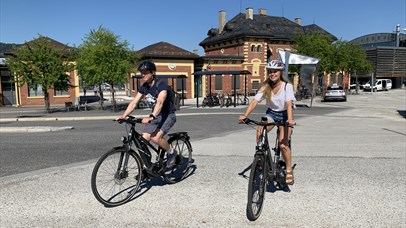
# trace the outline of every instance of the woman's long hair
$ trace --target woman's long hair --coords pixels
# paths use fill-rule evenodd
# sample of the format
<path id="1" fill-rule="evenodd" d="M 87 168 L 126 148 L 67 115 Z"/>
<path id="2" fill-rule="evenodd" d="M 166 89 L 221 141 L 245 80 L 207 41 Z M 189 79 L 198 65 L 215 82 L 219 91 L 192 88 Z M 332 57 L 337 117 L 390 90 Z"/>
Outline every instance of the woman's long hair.
<path id="1" fill-rule="evenodd" d="M 270 80 L 269 76 L 262 84 L 260 89 L 259 91 L 263 92 L 265 98 L 268 104 L 269 103 L 271 102 L 272 93 L 272 89 L 274 85 L 274 83 Z M 281 71 L 281 75 L 280 80 L 281 80 L 286 83 L 290 83 L 290 81 L 283 75 L 283 71 Z"/>

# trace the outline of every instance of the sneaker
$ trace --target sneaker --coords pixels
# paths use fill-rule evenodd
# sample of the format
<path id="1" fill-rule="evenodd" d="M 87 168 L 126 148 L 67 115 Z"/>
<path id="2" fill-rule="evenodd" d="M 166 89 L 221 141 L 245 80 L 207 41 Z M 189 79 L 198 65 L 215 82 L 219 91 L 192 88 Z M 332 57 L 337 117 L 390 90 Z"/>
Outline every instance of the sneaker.
<path id="1" fill-rule="evenodd" d="M 176 160 L 177 153 L 174 149 L 173 153 L 167 153 L 167 164 L 166 162 L 167 168 L 170 168 L 175 164 Z"/>

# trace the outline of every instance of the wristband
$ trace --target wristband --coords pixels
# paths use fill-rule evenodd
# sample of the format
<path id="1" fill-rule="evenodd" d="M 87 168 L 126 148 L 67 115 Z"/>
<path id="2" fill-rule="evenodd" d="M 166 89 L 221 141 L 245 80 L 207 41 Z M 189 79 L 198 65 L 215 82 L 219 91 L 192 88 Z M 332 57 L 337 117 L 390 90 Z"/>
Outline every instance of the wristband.
<path id="1" fill-rule="evenodd" d="M 151 117 L 155 120 L 156 118 L 152 113 L 148 116 Z"/>

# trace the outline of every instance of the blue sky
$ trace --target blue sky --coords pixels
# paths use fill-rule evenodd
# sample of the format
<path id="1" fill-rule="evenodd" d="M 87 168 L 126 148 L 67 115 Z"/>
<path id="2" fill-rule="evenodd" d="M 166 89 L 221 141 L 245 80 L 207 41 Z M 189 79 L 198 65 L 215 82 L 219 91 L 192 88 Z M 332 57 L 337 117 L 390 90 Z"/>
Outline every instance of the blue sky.
<path id="1" fill-rule="evenodd" d="M 366 34 L 382 32 L 393 32 L 396 25 L 400 24 L 402 28 L 406 28 L 406 0 L 278 0 L 149 0 L 145 1 L 135 0 L 118 0 L 114 1 L 98 0 L 72 0 L 68 1 L 48 0 L 0 0 L 0 41 L 4 43 L 23 43 L 38 37 L 38 34 L 44 35 L 70 46 L 80 46 L 85 35 L 89 33 L 91 29 L 96 29 L 101 25 L 130 43 L 130 48 L 137 50 L 154 43 L 164 41 L 190 51 L 198 48 L 200 56 L 204 54 L 202 48 L 198 45 L 206 36 L 209 29 L 218 27 L 218 13 L 221 9 L 227 12 L 227 22 L 240 12 L 245 12 L 246 7 L 252 7 L 256 15 L 260 7 L 266 9 L 268 15 L 277 16 L 282 16 L 292 21 L 296 18 L 302 18 L 302 26 L 315 23 L 337 37 L 348 41 Z"/>

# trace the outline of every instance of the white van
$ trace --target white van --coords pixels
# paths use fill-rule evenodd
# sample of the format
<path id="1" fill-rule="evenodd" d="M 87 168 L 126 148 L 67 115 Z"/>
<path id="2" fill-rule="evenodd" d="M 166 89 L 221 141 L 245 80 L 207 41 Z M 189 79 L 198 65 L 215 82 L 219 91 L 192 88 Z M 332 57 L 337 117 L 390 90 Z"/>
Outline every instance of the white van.
<path id="1" fill-rule="evenodd" d="M 392 88 L 392 83 L 391 79 L 376 79 L 375 81 L 375 85 L 373 87 L 373 91 L 375 91 L 388 90 Z M 363 85 L 363 89 L 367 91 L 372 89 L 371 88 L 370 81 L 367 82 L 367 83 Z"/>

